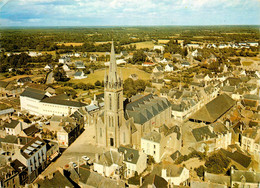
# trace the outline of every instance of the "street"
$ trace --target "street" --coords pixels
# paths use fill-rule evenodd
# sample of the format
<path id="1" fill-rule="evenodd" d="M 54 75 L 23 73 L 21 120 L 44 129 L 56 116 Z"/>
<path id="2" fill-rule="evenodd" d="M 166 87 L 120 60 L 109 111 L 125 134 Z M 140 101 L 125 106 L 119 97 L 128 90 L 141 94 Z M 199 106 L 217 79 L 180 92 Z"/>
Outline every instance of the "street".
<path id="1" fill-rule="evenodd" d="M 84 132 L 67 148 L 57 160 L 49 165 L 41 175 L 45 176 L 56 171 L 58 167 L 63 167 L 71 162 L 78 164 L 78 159 L 81 164 L 84 161 L 81 156 L 86 156 L 90 158 L 90 161 L 93 161 L 95 158 L 95 153 L 101 153 L 106 150 L 104 149 L 106 148 L 96 146 L 95 144 L 95 140 L 93 138 L 95 134 L 95 130 L 94 127 L 86 127 Z"/>

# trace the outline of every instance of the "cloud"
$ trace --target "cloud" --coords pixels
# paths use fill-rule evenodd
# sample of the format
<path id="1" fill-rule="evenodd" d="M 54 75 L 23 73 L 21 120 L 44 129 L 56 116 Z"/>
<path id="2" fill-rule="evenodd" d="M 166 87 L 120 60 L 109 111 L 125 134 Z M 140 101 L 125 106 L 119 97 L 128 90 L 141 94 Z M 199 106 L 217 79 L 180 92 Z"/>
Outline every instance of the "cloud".
<path id="1" fill-rule="evenodd" d="M 111 25 L 126 24 L 159 24 L 195 24 L 215 24 L 221 24 L 225 23 L 230 24 L 239 24 L 242 17 L 249 23 L 259 24 L 258 16 L 259 18 L 259 0 L 159 0 L 161 1 L 155 0 L 11 0 L 1 9 L 0 16 L 3 19 L 18 20 L 24 20 L 24 23 L 36 23 L 29 20 L 34 20 L 41 19 L 42 24 L 53 24 L 60 25 L 61 23 L 65 23 L 79 25 L 99 24 L 104 25 L 115 23 Z M 229 17 L 224 16 L 229 15 Z"/>

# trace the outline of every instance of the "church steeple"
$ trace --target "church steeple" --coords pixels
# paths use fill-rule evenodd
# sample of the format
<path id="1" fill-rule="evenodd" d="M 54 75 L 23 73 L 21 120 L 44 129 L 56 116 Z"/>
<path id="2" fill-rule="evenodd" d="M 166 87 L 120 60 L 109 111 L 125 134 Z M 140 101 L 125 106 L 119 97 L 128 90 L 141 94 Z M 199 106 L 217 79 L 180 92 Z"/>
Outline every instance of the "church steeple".
<path id="1" fill-rule="evenodd" d="M 107 77 L 105 74 L 105 88 L 111 88 L 109 89 L 115 88 L 113 89 L 118 89 L 122 87 L 122 81 L 120 77 L 118 76 L 117 71 L 117 67 L 115 53 L 113 40 L 112 42 L 111 49 L 110 60 L 109 69 L 109 73 Z"/>

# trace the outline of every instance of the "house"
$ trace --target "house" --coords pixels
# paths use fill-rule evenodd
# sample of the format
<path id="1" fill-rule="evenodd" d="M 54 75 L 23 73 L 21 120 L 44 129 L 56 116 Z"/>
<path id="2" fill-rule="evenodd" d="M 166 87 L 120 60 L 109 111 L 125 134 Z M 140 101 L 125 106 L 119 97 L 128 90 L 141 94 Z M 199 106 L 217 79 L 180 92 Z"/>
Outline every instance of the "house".
<path id="1" fill-rule="evenodd" d="M 152 82 L 152 87 L 154 87 L 158 89 L 159 91 L 164 85 L 165 87 L 165 83 L 163 79 L 153 79 Z"/>
<path id="2" fill-rule="evenodd" d="M 167 181 L 169 185 L 173 186 L 176 185 L 180 185 L 185 186 L 189 185 L 189 180 L 190 176 L 189 171 L 188 169 L 179 165 L 176 165 L 169 162 L 162 162 L 162 163 L 154 165 L 154 167 L 152 173 L 162 177 L 163 178 Z"/>
<path id="3" fill-rule="evenodd" d="M 181 63 L 181 66 L 184 67 L 189 67 L 190 65 L 190 63 L 186 61 L 185 61 Z"/>
<path id="4" fill-rule="evenodd" d="M 172 72 L 174 70 L 174 66 L 171 64 L 167 64 L 165 67 L 164 71 L 167 72 Z"/>
<path id="5" fill-rule="evenodd" d="M 150 174 L 144 177 L 144 181 L 140 187 L 143 188 L 168 188 L 168 182 L 162 177 L 155 174 Z"/>
<path id="6" fill-rule="evenodd" d="M 33 52 L 35 51 L 30 51 L 28 54 L 29 56 L 34 57 L 41 56 L 42 54 L 43 53 Z"/>
<path id="7" fill-rule="evenodd" d="M 90 61 L 93 62 L 97 61 L 97 55 L 93 54 L 91 55 L 90 56 Z"/>
<path id="8" fill-rule="evenodd" d="M 154 64 L 156 63 L 149 62 L 146 62 L 142 63 L 142 66 L 147 67 L 156 65 Z"/>
<path id="9" fill-rule="evenodd" d="M 162 72 L 163 71 L 163 67 L 160 66 L 156 66 L 153 70 L 154 73 L 158 72 Z"/>
<path id="10" fill-rule="evenodd" d="M 64 63 L 70 62 L 70 58 L 68 57 L 62 57 L 59 59 L 59 63 L 66 64 Z"/>
<path id="11" fill-rule="evenodd" d="M 32 125 L 28 127 L 24 129 L 23 129 L 19 135 L 22 136 L 26 136 L 24 137 L 28 136 L 27 137 L 29 136 L 32 137 L 36 136 L 34 135 L 40 131 L 35 125 Z"/>
<path id="12" fill-rule="evenodd" d="M 161 134 L 155 131 L 154 131 L 147 134 L 141 138 L 141 147 L 144 153 L 146 153 L 148 155 L 153 156 L 154 159 L 158 164 L 161 160 L 161 158 L 163 154 L 163 150 L 161 144 L 162 137 Z"/>
<path id="13" fill-rule="evenodd" d="M 33 183 L 33 187 L 49 187 L 49 188 L 53 187 L 57 187 L 57 186 L 61 188 L 74 188 L 75 186 L 71 181 L 71 180 L 67 178 L 63 170 L 61 168 L 53 173 L 49 174 L 48 176 L 43 178 L 39 178 L 36 182 Z"/>
<path id="14" fill-rule="evenodd" d="M 64 64 L 62 67 L 62 68 L 65 72 L 70 71 L 70 70 L 69 66 L 65 63 Z"/>
<path id="15" fill-rule="evenodd" d="M 0 187 L 16 187 L 20 186 L 19 175 L 17 171 L 9 165 L 6 165 L 0 168 Z"/>
<path id="16" fill-rule="evenodd" d="M 128 56 L 128 52 L 126 51 L 121 51 L 120 53 L 120 57 L 121 56 L 127 57 Z"/>
<path id="17" fill-rule="evenodd" d="M 123 163 L 123 156 L 119 153 L 116 151 L 111 150 L 101 154 L 96 154 L 96 156 L 94 164 L 94 171 L 95 171 L 104 176 L 109 177 L 119 175 L 119 169 L 122 167 Z"/>
<path id="18" fill-rule="evenodd" d="M 243 149 L 246 151 L 250 152 L 254 154 L 259 157 L 260 151 L 260 129 L 254 128 L 251 128 L 247 129 L 242 132 L 241 147 Z"/>
<path id="19" fill-rule="evenodd" d="M 81 61 L 76 61 L 75 63 L 75 67 L 78 69 L 85 69 L 85 66 L 83 62 Z"/>
<path id="20" fill-rule="evenodd" d="M 60 129 L 57 132 L 57 140 L 59 144 L 60 147 L 65 148 L 72 144 L 77 138 L 80 134 L 82 130 L 83 125 L 79 125 L 81 124 L 74 122 L 76 121 L 64 121 L 66 122 L 61 122 L 59 125 Z"/>
<path id="21" fill-rule="evenodd" d="M 160 50 L 160 51 L 162 54 L 164 50 L 164 46 L 160 45 L 155 45 L 153 48 L 153 50 Z"/>
<path id="22" fill-rule="evenodd" d="M 228 176 L 220 174 L 216 174 L 205 172 L 204 174 L 204 178 L 206 182 L 209 182 L 214 183 L 219 185 L 223 185 L 227 188 L 228 187 L 230 187 L 230 176 Z"/>
<path id="23" fill-rule="evenodd" d="M 128 77 L 130 78 L 134 80 L 134 81 L 138 80 L 138 75 L 136 74 L 132 74 Z"/>
<path id="24" fill-rule="evenodd" d="M 249 171 L 236 170 L 232 168 L 231 169 L 231 186 L 234 187 L 246 187 L 255 188 L 259 187 L 260 178 L 260 174 L 259 172 Z"/>
<path id="25" fill-rule="evenodd" d="M 80 187 L 106 188 L 121 188 L 126 186 L 124 181 L 122 180 L 114 180 L 110 178 L 107 178 L 103 176 L 96 172 L 94 172 L 86 168 L 87 167 L 80 166 L 79 169 L 79 183 L 78 183 Z"/>
<path id="26" fill-rule="evenodd" d="M 28 168 L 28 182 L 30 183 L 46 168 L 47 154 L 46 156 L 47 151 L 46 144 L 43 140 L 38 137 L 35 137 L 35 138 L 21 148 L 20 150 L 18 149 L 12 157 L 13 160 L 17 159 L 18 160 L 24 165 Z"/>
<path id="27" fill-rule="evenodd" d="M 140 174 L 146 169 L 147 165 L 147 155 L 141 151 L 139 152 L 138 150 L 127 147 L 120 146 L 118 150 L 123 156 L 123 162 L 126 166 L 125 177 L 131 177 L 135 175 L 135 172 L 139 173 L 138 174 L 138 175 Z"/>
<path id="28" fill-rule="evenodd" d="M 76 79 L 81 79 L 86 78 L 88 77 L 83 75 L 85 75 L 83 71 L 77 71 L 74 75 L 75 80 Z"/>
<path id="29" fill-rule="evenodd" d="M 247 42 L 248 45 L 252 47 L 258 47 L 259 43 L 258 45 L 258 42 Z"/>
<path id="30" fill-rule="evenodd" d="M 22 123 L 16 120 L 11 120 L 11 121 L 10 123 L 6 123 L 4 126 L 6 131 L 6 134 L 11 135 L 16 135 L 20 134 L 20 133 L 22 129 Z"/>
<path id="31" fill-rule="evenodd" d="M 200 48 L 200 45 L 198 44 L 187 44 L 186 47 L 191 48 Z"/>
<path id="32" fill-rule="evenodd" d="M 82 55 L 79 53 L 74 53 L 74 57 L 80 57 Z"/>
<path id="33" fill-rule="evenodd" d="M 22 77 L 24 78 L 19 78 L 17 81 L 17 85 L 18 85 L 22 86 L 27 83 L 31 83 L 32 81 L 30 77 Z"/>
<path id="34" fill-rule="evenodd" d="M 53 69 L 53 65 L 49 64 L 47 64 L 44 68 L 44 70 L 49 70 Z"/>

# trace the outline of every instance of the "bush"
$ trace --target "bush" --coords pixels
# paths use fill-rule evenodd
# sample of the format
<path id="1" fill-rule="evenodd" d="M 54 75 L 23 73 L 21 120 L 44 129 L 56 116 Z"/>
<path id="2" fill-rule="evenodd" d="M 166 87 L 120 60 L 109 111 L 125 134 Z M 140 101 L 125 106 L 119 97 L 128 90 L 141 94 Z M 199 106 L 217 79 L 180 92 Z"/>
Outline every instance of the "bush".
<path id="1" fill-rule="evenodd" d="M 219 153 L 214 154 L 207 159 L 205 163 L 205 165 L 207 168 L 207 172 L 212 173 L 219 174 L 225 172 L 225 170 L 228 166 L 230 162 L 230 160 L 223 154 L 219 152 Z"/>

